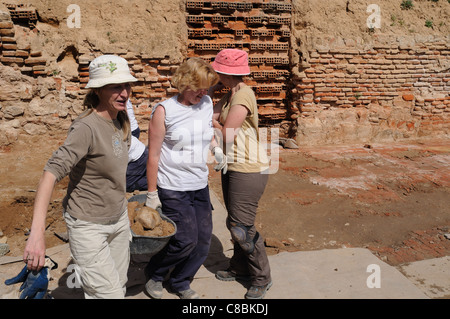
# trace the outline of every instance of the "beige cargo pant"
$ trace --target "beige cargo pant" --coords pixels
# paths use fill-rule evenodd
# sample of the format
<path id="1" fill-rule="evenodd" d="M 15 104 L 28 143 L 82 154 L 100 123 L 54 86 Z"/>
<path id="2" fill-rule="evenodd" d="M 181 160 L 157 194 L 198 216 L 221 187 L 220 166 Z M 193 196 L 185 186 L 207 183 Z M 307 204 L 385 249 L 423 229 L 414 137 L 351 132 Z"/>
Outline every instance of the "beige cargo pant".
<path id="1" fill-rule="evenodd" d="M 74 218 L 65 211 L 64 216 L 67 226 L 71 253 L 75 263 L 75 272 L 77 279 L 78 277 L 86 299 L 120 299 L 124 298 L 126 290 L 127 276 L 130 258 L 130 252 L 129 245 L 132 238 L 129 223 L 127 209 L 117 222 L 112 223 L 100 224 L 84 221 Z"/>

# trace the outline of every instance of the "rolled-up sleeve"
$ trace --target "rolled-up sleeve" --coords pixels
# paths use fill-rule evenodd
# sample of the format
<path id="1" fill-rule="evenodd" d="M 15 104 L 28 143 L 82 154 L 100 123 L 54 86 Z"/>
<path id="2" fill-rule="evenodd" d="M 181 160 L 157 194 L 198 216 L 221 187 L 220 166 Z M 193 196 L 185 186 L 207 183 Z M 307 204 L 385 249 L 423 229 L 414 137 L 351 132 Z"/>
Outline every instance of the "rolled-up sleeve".
<path id="1" fill-rule="evenodd" d="M 253 94 L 248 94 L 248 91 L 240 90 L 232 97 L 232 98 L 230 102 L 230 106 L 238 104 L 244 106 L 248 111 L 247 117 L 252 117 L 255 111 L 255 106 L 256 106 L 254 102 L 255 98 Z"/>

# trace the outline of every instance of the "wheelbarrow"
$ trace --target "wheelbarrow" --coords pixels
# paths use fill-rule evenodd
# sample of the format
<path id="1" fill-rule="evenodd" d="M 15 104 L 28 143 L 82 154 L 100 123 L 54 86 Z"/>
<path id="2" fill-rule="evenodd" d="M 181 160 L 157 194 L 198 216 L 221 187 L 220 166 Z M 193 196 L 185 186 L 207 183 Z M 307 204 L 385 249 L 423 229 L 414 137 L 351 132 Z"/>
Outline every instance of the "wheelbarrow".
<path id="1" fill-rule="evenodd" d="M 170 223 L 174 226 L 174 231 L 171 235 L 161 237 L 155 236 L 144 236 L 136 235 L 131 229 L 132 235 L 132 241 L 130 244 L 130 254 L 155 254 L 162 250 L 166 246 L 170 239 L 177 231 L 177 227 L 175 223 L 169 218 L 163 214 L 160 208 L 156 209 L 160 215 L 162 219 Z M 140 195 L 135 195 L 129 198 L 128 202 L 132 202 L 136 201 L 140 203 L 145 203 L 146 199 L 146 194 L 138 194 Z"/>

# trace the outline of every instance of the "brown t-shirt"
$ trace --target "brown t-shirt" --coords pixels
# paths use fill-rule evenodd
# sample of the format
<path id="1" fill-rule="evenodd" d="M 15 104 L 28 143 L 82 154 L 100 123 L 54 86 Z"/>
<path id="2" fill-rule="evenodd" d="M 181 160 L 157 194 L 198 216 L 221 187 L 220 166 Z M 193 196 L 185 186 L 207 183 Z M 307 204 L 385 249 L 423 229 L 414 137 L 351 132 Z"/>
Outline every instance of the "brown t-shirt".
<path id="1" fill-rule="evenodd" d="M 70 179 L 66 196 L 63 201 L 63 208 L 73 217 L 86 221 L 100 223 L 114 223 L 127 208 L 127 201 L 125 197 L 126 189 L 126 172 L 128 160 L 128 150 L 130 143 L 130 135 L 124 142 L 123 133 L 117 120 L 108 120 L 99 115 L 95 111 L 88 115 L 83 114 L 74 121 L 69 129 L 68 135 L 63 145 L 56 150 L 43 169 L 55 175 L 57 182 L 69 174 Z"/>
<path id="2" fill-rule="evenodd" d="M 228 165 L 228 170 L 249 173 L 261 172 L 269 168 L 269 162 L 266 151 L 259 141 L 258 122 L 258 111 L 256 98 L 252 89 L 248 86 L 244 86 L 235 93 L 229 102 L 224 103 L 221 112 L 219 119 L 220 123 L 225 123 L 227 117 L 230 110 L 233 105 L 242 105 L 248 109 L 248 113 L 234 141 L 234 145 L 226 150 Z M 228 93 L 222 98 L 227 101 L 231 93 Z"/>

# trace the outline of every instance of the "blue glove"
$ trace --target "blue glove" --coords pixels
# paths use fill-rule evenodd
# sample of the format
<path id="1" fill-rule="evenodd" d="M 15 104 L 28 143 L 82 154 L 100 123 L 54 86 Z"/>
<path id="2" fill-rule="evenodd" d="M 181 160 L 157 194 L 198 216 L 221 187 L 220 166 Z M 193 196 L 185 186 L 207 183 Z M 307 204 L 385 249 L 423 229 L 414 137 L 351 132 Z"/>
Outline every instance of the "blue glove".
<path id="1" fill-rule="evenodd" d="M 22 292 L 19 298 L 22 299 L 43 299 L 47 292 L 49 277 L 48 267 L 43 267 L 39 272 L 33 271 L 28 270 L 26 265 L 22 270 L 16 277 L 9 279 L 5 280 L 5 285 L 10 285 L 15 284 L 19 282 L 23 282 L 18 292 Z"/>

